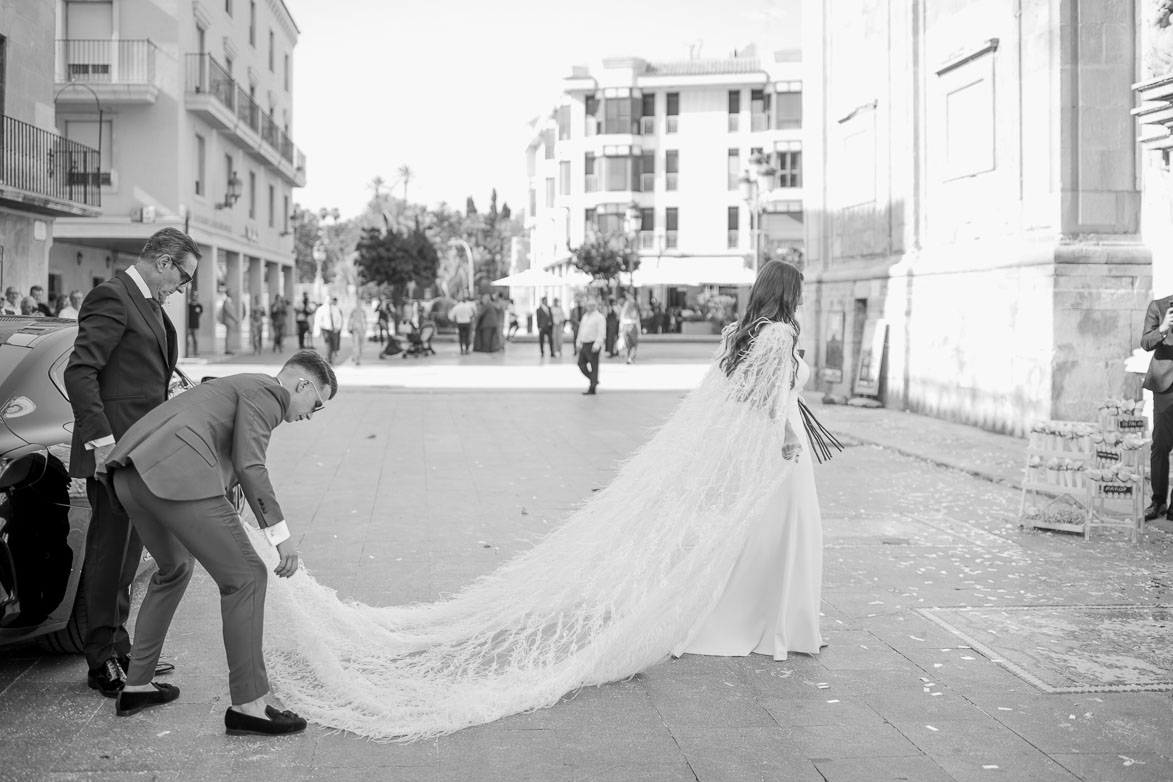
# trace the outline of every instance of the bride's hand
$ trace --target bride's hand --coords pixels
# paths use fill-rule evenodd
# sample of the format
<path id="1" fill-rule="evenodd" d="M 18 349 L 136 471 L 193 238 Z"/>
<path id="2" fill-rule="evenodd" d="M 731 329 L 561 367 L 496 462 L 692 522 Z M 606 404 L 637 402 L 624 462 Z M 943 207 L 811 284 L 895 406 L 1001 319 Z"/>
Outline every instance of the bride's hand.
<path id="1" fill-rule="evenodd" d="M 797 458 L 802 451 L 801 443 L 788 420 L 785 426 L 785 436 L 782 451 L 783 459 L 789 461 Z"/>
<path id="2" fill-rule="evenodd" d="M 299 564 L 298 557 L 298 553 L 291 540 L 287 540 L 278 544 L 276 548 L 280 556 L 280 561 L 274 571 L 277 576 L 284 578 L 290 577 L 297 571 Z"/>

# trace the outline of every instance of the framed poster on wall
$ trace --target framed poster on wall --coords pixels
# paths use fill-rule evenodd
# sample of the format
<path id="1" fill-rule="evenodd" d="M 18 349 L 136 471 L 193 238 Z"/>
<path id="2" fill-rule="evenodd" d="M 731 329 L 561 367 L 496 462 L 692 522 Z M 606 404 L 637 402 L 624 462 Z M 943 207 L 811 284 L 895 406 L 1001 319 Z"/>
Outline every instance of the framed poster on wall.
<path id="1" fill-rule="evenodd" d="M 858 360 L 857 369 L 853 390 L 853 394 L 878 397 L 886 344 L 888 324 L 884 319 L 867 320 L 865 325 L 863 343 Z"/>
<path id="2" fill-rule="evenodd" d="M 825 315 L 825 323 L 824 332 L 826 339 L 824 347 L 822 375 L 825 382 L 830 383 L 843 383 L 843 374 L 845 353 L 844 346 L 846 313 L 842 310 L 830 310 Z"/>

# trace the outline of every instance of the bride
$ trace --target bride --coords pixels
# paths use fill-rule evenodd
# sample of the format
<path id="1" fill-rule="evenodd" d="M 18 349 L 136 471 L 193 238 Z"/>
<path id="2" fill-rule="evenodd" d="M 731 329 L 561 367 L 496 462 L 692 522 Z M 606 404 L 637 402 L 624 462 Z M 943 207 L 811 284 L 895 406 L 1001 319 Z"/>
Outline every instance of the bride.
<path id="1" fill-rule="evenodd" d="M 555 703 L 575 689 L 628 678 L 676 654 L 745 655 L 755 652 L 783 661 L 790 652 L 814 654 L 820 650 L 819 612 L 822 571 L 821 522 L 808 441 L 798 407 L 798 393 L 809 377 L 809 367 L 795 354 L 802 276 L 796 267 L 774 260 L 761 268 L 742 321 L 727 328 L 716 363 L 656 434 L 624 463 L 613 480 L 543 540 L 449 599 L 429 604 L 377 607 L 346 601 L 305 573 L 269 582 L 265 644 L 270 679 L 286 706 L 323 725 L 378 739 L 414 739 L 436 736 Z"/>

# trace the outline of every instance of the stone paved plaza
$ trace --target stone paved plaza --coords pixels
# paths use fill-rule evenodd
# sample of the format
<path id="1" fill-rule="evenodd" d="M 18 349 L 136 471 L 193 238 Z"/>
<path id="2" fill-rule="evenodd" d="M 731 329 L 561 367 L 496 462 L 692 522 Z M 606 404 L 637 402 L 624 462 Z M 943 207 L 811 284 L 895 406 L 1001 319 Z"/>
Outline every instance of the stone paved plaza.
<path id="1" fill-rule="evenodd" d="M 228 691 L 214 584 L 199 570 L 163 650 L 184 693 L 179 703 L 124 720 L 113 717 L 113 704 L 88 690 L 81 658 L 44 656 L 31 647 L 4 651 L 0 661 L 0 780 L 550 780 L 778 781 L 1173 780 L 1173 700 L 1166 682 L 1173 674 L 1162 610 L 1170 605 L 1170 534 L 1152 527 L 1136 547 L 1112 532 L 1094 538 L 1021 530 L 1016 519 L 1019 497 L 1006 475 L 1023 442 L 891 411 L 815 408 L 849 448 L 816 472 L 827 540 L 822 627 L 829 645 L 819 657 L 710 659 L 692 656 L 663 663 L 630 681 L 581 691 L 554 708 L 512 717 L 436 740 L 407 745 L 375 743 L 312 725 L 304 736 L 275 740 L 225 737 L 221 723 Z M 279 427 L 270 446 L 270 468 L 307 568 L 346 597 L 376 604 L 433 599 L 487 572 L 548 530 L 614 474 L 615 465 L 673 410 L 689 373 L 700 373 L 712 346 L 698 345 L 660 364 L 651 345 L 637 366 L 604 366 L 599 397 L 582 398 L 578 382 L 555 366 L 536 390 L 460 387 L 453 373 L 479 368 L 452 358 L 400 371 L 394 389 L 344 368 L 348 388 L 313 422 Z M 536 364 L 536 346 L 518 346 L 499 370 L 528 376 Z M 1037 685 L 1074 680 L 1073 692 L 1052 692 Z M 975 623 L 966 611 L 937 612 L 966 606 L 984 612 Z M 214 375 L 248 366 L 207 365 Z M 429 372 L 444 382 L 440 389 L 426 387 Z"/>

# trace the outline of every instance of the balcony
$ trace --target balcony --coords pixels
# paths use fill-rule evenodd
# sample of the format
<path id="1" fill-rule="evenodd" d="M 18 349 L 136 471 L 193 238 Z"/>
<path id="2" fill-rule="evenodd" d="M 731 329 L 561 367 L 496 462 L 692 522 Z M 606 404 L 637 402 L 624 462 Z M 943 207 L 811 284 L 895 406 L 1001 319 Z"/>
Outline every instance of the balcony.
<path id="1" fill-rule="evenodd" d="M 152 104 L 156 102 L 159 90 L 156 68 L 157 47 L 149 40 L 118 40 L 65 39 L 56 41 L 55 70 L 55 81 L 58 92 L 57 104 L 91 106 L 95 97 L 87 89 L 65 89 L 71 84 L 83 84 L 91 88 L 103 105 L 121 105 Z"/>
<path id="2" fill-rule="evenodd" d="M 305 157 L 270 113 L 265 113 L 252 97 L 232 79 L 231 75 L 213 58 L 206 54 L 189 54 L 187 61 L 186 90 L 186 107 L 198 114 L 216 129 L 229 132 L 246 152 L 277 171 L 291 186 L 300 187 L 305 185 Z"/>
<path id="3" fill-rule="evenodd" d="M 0 141 L 0 204 L 21 211 L 54 216 L 97 217 L 101 212 L 99 151 L 7 116 L 0 115 L 2 119 L 2 137 Z"/>
<path id="4" fill-rule="evenodd" d="M 644 135 L 653 135 L 655 132 L 655 116 L 642 116 L 640 119 L 640 132 Z"/>
<path id="5" fill-rule="evenodd" d="M 665 233 L 665 249 L 674 249 L 678 247 L 678 234 L 677 230 L 667 230 Z"/>
<path id="6" fill-rule="evenodd" d="M 640 173 L 640 191 L 645 192 L 653 192 L 655 184 L 655 173 Z"/>
<path id="7" fill-rule="evenodd" d="M 666 117 L 665 134 L 674 134 L 678 132 L 678 123 L 679 119 L 678 115 L 670 115 Z"/>

